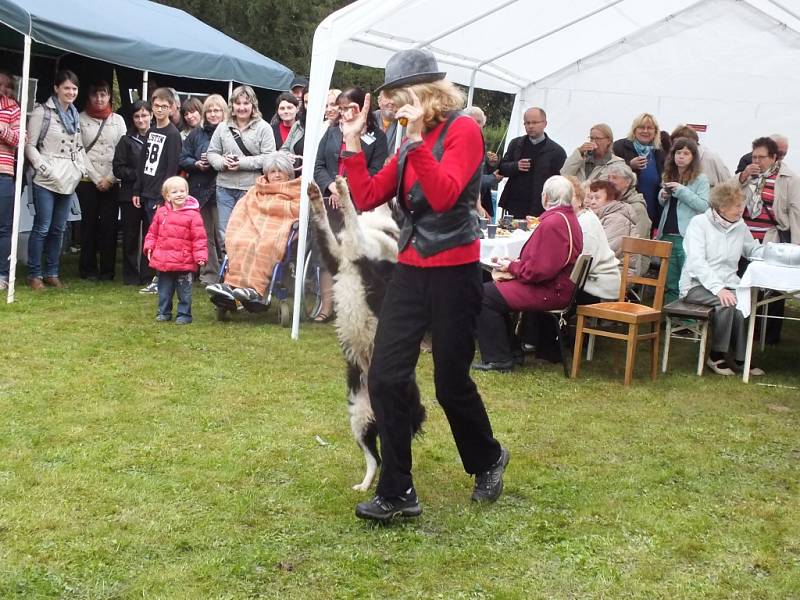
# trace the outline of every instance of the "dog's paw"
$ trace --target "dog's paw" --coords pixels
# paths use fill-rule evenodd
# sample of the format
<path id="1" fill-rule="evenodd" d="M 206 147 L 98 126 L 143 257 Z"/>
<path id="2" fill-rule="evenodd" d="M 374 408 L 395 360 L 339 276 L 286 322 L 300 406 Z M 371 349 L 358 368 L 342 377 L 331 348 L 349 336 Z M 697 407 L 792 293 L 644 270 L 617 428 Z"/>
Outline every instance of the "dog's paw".
<path id="1" fill-rule="evenodd" d="M 344 205 L 350 203 L 350 197 L 349 188 L 347 182 L 345 178 L 341 176 L 337 176 L 335 180 L 336 189 L 340 199 L 340 202 Z"/>
<path id="2" fill-rule="evenodd" d="M 318 186 L 313 181 L 308 184 L 307 191 L 311 207 L 315 210 L 324 210 L 323 200 L 321 192 Z"/>
<path id="3" fill-rule="evenodd" d="M 353 490 L 361 492 L 365 492 L 369 490 L 370 485 L 363 482 L 352 486 Z"/>

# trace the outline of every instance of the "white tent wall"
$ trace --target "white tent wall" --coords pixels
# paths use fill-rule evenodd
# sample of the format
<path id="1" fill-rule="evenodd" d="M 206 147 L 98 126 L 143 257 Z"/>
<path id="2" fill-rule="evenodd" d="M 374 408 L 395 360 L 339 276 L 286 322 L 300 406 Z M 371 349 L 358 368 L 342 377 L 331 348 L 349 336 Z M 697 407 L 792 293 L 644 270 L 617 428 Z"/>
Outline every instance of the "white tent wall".
<path id="1" fill-rule="evenodd" d="M 609 123 L 617 139 L 627 134 L 633 117 L 642 112 L 651 112 L 668 131 L 680 123 L 707 124 L 708 132 L 701 135 L 701 143 L 719 153 L 730 168 L 734 169 L 740 156 L 750 149 L 750 142 L 756 137 L 779 131 L 800 142 L 800 113 L 793 109 L 800 94 L 800 34 L 790 28 L 782 27 L 772 18 L 745 2 L 734 0 L 710 0 L 646 29 L 527 88 L 524 93 L 529 106 L 541 105 L 548 111 L 548 133 L 570 152 L 585 140 L 591 125 L 600 122 Z"/>
<path id="2" fill-rule="evenodd" d="M 800 92 L 800 0 L 574 0 L 558 3 L 522 0 L 359 0 L 324 19 L 315 35 L 310 76 L 313 111 L 309 114 L 303 175 L 304 183 L 310 182 L 319 139 L 322 104 L 336 59 L 381 68 L 396 51 L 420 46 L 433 52 L 450 80 L 463 85 L 516 94 L 507 140 L 522 134 L 522 114 L 528 106 L 542 106 L 548 112 L 548 133 L 570 152 L 585 139 L 592 123 L 607 122 L 618 138 L 626 135 L 634 116 L 645 111 L 654 113 L 662 126 L 670 131 L 678 123 L 689 122 L 709 125 L 700 142 L 721 154 L 731 170 L 755 137 L 779 131 L 800 142 L 800 114 L 793 110 Z M 297 305 L 292 333 L 297 338 L 299 310 Z M 304 192 L 301 215 L 308 209 Z M 790 149 L 789 164 L 797 152 Z"/>

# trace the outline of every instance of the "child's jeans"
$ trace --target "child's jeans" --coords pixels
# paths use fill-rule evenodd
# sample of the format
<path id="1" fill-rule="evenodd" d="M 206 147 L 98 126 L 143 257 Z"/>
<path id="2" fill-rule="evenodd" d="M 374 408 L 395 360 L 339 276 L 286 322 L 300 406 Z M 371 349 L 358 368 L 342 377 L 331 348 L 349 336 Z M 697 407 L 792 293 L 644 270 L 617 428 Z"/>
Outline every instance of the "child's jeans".
<path id="1" fill-rule="evenodd" d="M 192 293 L 192 272 L 185 271 L 181 272 L 169 272 L 159 271 L 157 284 L 158 292 L 158 317 L 171 319 L 173 302 L 172 301 L 173 294 L 177 292 L 178 301 L 176 323 L 190 323 L 192 319 L 191 311 Z"/>

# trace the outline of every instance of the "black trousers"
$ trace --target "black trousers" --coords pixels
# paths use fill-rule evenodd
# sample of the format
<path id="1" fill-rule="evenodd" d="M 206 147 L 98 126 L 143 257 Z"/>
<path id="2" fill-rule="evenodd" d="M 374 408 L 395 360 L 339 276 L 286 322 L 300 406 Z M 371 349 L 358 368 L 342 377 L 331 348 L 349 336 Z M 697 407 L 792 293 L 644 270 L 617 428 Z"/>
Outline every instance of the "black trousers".
<path id="1" fill-rule="evenodd" d="M 478 263 L 451 267 L 421 268 L 397 264 L 381 310 L 368 382 L 372 405 L 377 420 L 381 445 L 382 463 L 377 493 L 384 496 L 400 496 L 412 486 L 412 430 L 407 391 L 413 379 L 420 351 L 420 342 L 427 329 L 431 330 L 436 396 L 446 415 L 463 465 L 467 473 L 473 474 L 485 471 L 500 458 L 500 446 L 493 436 L 491 425 L 481 398 L 469 374 L 470 365 L 474 355 L 474 339 L 476 319 L 481 303 L 481 283 Z"/>
<path id="2" fill-rule="evenodd" d="M 478 318 L 477 333 L 478 344 L 483 362 L 507 362 L 513 360 L 515 354 L 522 354 L 520 342 L 515 333 L 516 319 L 511 309 L 498 289 L 494 281 L 490 281 L 483 284 L 483 300 L 480 314 Z"/>
<path id="3" fill-rule="evenodd" d="M 95 277 L 102 279 L 113 279 L 115 270 L 116 250 L 116 227 L 118 211 L 118 186 L 114 186 L 105 192 L 98 190 L 93 182 L 81 182 L 76 187 L 81 210 L 81 245 L 79 261 L 79 273 L 82 278 Z"/>
<path id="4" fill-rule="evenodd" d="M 144 270 L 146 263 L 142 253 L 142 247 L 143 237 L 146 233 L 146 229 L 142 230 L 145 222 L 145 212 L 143 208 L 137 208 L 130 202 L 120 202 L 122 220 L 122 250 L 123 254 L 122 269 L 123 285 L 141 285 L 144 281 Z"/>

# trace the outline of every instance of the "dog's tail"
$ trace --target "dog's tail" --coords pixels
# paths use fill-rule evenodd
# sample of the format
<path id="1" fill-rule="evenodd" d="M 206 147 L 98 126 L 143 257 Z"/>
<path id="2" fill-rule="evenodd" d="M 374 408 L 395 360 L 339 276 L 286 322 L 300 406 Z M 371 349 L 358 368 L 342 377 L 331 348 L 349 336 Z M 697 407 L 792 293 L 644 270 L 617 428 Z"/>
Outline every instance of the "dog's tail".
<path id="1" fill-rule="evenodd" d="M 420 392 L 415 380 L 412 380 L 409 384 L 408 395 L 411 414 L 412 428 L 413 434 L 416 436 L 422 435 L 424 432 L 422 425 L 426 418 L 426 411 L 421 401 L 421 397 Z"/>

